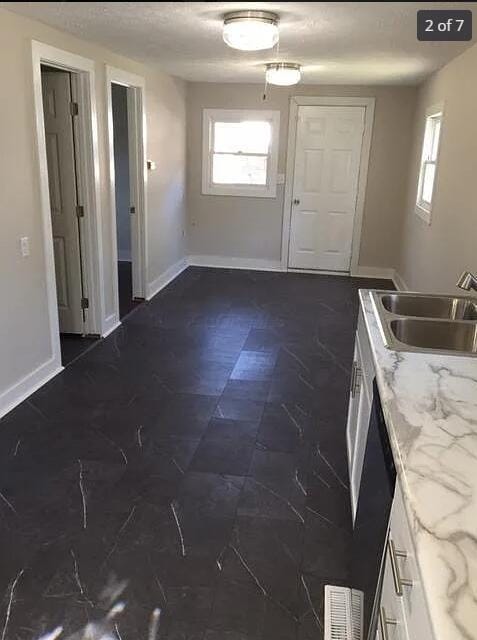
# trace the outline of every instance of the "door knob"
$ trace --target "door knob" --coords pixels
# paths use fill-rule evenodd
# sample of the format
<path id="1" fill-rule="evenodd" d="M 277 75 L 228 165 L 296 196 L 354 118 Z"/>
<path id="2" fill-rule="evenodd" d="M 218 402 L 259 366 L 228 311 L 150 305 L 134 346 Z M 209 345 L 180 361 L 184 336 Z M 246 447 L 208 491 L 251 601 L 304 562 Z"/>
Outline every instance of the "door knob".
<path id="1" fill-rule="evenodd" d="M 293 200 L 293 204 L 295 205 L 299 205 L 300 204 L 300 200 L 298 198 L 294 198 Z"/>

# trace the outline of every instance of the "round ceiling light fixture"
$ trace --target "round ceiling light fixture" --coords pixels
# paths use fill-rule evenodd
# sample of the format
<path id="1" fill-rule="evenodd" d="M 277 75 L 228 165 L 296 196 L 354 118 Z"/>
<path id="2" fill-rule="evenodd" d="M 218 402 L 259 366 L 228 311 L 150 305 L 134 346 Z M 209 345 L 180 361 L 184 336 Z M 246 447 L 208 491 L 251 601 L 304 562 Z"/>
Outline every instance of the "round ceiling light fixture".
<path id="1" fill-rule="evenodd" d="M 231 47 L 236 49 L 248 51 L 254 51 L 268 49 L 272 48 L 278 41 L 279 35 L 279 19 L 277 15 L 271 12 L 250 10 L 251 11 L 238 11 L 229 13 L 224 16 L 223 37 L 226 44 Z"/>
<path id="2" fill-rule="evenodd" d="M 298 63 L 277 62 L 266 64 L 266 82 L 269 84 L 281 86 L 289 86 L 297 84 L 301 78 L 301 67 Z"/>

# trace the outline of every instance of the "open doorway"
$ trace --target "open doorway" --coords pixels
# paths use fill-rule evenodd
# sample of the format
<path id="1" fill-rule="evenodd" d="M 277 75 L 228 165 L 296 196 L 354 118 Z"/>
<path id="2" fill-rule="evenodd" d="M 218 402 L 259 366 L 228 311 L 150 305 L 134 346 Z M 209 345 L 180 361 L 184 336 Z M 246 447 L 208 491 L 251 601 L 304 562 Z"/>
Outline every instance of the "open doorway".
<path id="1" fill-rule="evenodd" d="M 135 296 L 133 290 L 133 269 L 137 269 L 136 260 L 133 264 L 132 238 L 134 223 L 133 217 L 136 213 L 133 194 L 131 188 L 131 167 L 128 98 L 128 87 L 114 82 L 111 86 L 111 92 L 113 127 L 115 191 L 116 216 L 117 268 L 119 307 L 119 317 L 122 319 L 140 303 L 141 299 Z"/>
<path id="2" fill-rule="evenodd" d="M 78 116 L 78 79 L 76 74 L 68 70 L 41 64 L 41 78 L 49 194 L 58 314 L 62 366 L 67 365 L 89 348 L 95 338 L 87 334 L 87 314 L 89 303 L 85 263 L 85 245 L 87 238 L 81 223 L 84 213 L 84 206 L 81 202 L 81 180 L 78 154 L 80 134 Z"/>
<path id="3" fill-rule="evenodd" d="M 141 77 L 116 68 L 106 66 L 106 75 L 110 184 L 111 215 L 112 223 L 112 245 L 113 273 L 118 275 L 114 280 L 114 300 L 115 306 L 114 321 L 116 325 L 141 302 L 145 299 L 147 278 L 146 225 L 146 184 L 147 178 L 145 152 L 145 80 Z"/>

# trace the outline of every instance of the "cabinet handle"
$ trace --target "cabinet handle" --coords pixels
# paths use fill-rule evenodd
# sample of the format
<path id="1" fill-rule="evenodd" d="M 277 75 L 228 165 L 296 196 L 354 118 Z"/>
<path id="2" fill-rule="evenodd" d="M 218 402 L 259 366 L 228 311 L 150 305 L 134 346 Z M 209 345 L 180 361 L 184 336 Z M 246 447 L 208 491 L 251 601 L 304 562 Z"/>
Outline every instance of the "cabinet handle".
<path id="1" fill-rule="evenodd" d="M 354 382 L 356 373 L 356 368 L 357 364 L 356 361 L 353 361 L 352 369 L 351 374 L 350 388 L 350 392 L 352 396 L 353 397 Z"/>
<path id="2" fill-rule="evenodd" d="M 351 388 L 351 395 L 353 398 L 357 395 L 356 394 L 359 389 L 361 380 L 361 369 L 357 363 L 355 362 L 353 366 L 353 370 Z"/>
<path id="3" fill-rule="evenodd" d="M 413 583 L 412 581 L 401 577 L 399 566 L 397 558 L 406 558 L 408 553 L 396 549 L 393 541 L 390 537 L 387 544 L 389 553 L 394 584 L 396 594 L 399 596 L 403 596 L 403 586 L 413 587 Z"/>
<path id="4" fill-rule="evenodd" d="M 393 619 L 387 617 L 385 610 L 386 609 L 382 606 L 380 606 L 379 620 L 381 635 L 382 640 L 389 640 L 387 629 L 388 625 L 395 626 L 398 624 L 397 620 Z"/>

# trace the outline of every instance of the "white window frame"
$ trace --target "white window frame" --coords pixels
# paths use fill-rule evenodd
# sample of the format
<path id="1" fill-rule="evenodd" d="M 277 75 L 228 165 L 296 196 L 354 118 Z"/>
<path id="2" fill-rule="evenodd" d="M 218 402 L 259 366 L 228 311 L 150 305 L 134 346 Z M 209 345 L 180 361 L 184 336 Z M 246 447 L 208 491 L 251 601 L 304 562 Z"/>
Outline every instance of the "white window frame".
<path id="1" fill-rule="evenodd" d="M 280 112 L 275 110 L 221 109 L 203 109 L 203 139 L 202 170 L 202 194 L 207 195 L 237 196 L 246 197 L 275 198 L 277 190 L 277 182 Z M 271 139 L 267 165 L 267 185 L 227 184 L 213 184 L 212 179 L 213 135 L 215 122 L 239 122 L 247 120 L 256 121 L 268 121 L 271 126 Z"/>
<path id="2" fill-rule="evenodd" d="M 443 105 L 439 104 L 431 107 L 426 110 L 425 117 L 425 123 L 423 135 L 421 157 L 420 161 L 418 182 L 416 198 L 415 213 L 428 224 L 430 224 L 436 184 L 438 176 L 439 157 L 442 137 L 444 114 Z M 439 120 L 440 124 L 439 137 L 435 159 L 429 159 L 426 155 L 426 138 L 428 130 L 432 120 Z M 425 167 L 430 164 L 433 164 L 435 168 L 431 199 L 430 203 L 422 199 L 422 194 L 424 183 Z M 433 144 L 433 140 L 429 145 L 432 150 Z"/>

